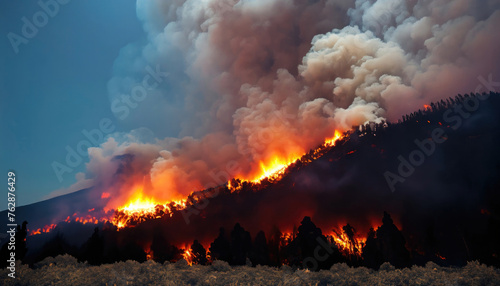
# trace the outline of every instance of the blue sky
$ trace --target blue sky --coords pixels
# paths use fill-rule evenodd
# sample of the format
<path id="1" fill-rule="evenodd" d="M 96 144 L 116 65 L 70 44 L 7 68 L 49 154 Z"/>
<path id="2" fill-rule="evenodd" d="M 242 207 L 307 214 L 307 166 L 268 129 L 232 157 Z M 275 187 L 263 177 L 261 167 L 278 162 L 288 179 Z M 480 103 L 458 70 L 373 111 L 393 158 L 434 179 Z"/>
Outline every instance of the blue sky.
<path id="1" fill-rule="evenodd" d="M 54 160 L 64 163 L 66 154 L 65 146 L 75 146 L 84 138 L 81 131 L 98 128 L 101 118 L 110 118 L 117 127 L 117 131 L 130 130 L 130 126 L 116 120 L 111 111 L 107 88 L 107 84 L 112 75 L 113 64 L 121 49 L 129 43 L 140 41 L 145 36 L 135 10 L 135 0 L 114 0 L 70 1 L 64 5 L 59 5 L 59 10 L 53 17 L 49 17 L 46 25 L 40 27 L 35 35 L 25 44 L 20 44 L 16 55 L 8 37 L 11 32 L 22 36 L 23 16 L 33 22 L 33 16 L 43 10 L 36 1 L 21 1 L 7 0 L 0 2 L 0 33 L 2 37 L 0 43 L 0 137 L 0 177 L 7 181 L 7 171 L 14 170 L 17 175 L 17 205 L 23 205 L 39 201 L 54 190 L 68 187 L 75 182 L 75 174 L 85 169 L 85 163 L 80 164 L 70 173 L 64 174 L 62 183 L 59 181 L 51 165 Z M 1 210 L 6 208 L 6 194 L 1 196 Z M 52 1 L 42 0 L 47 3 Z"/>

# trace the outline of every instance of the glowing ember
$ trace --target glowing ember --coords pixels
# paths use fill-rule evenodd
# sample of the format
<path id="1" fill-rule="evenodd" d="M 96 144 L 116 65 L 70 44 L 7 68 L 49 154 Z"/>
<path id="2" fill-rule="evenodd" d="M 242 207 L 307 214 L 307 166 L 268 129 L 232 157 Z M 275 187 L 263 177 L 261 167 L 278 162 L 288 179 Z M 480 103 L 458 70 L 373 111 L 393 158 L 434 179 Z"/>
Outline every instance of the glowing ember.
<path id="1" fill-rule="evenodd" d="M 47 233 L 49 232 L 56 227 L 56 224 L 51 224 L 41 228 L 39 228 L 35 230 L 30 232 L 29 235 L 35 235 L 43 233 Z"/>
<path id="2" fill-rule="evenodd" d="M 182 256 L 187 262 L 189 266 L 193 265 L 194 256 L 189 247 L 185 247 L 185 249 L 182 255 Z"/>
<path id="3" fill-rule="evenodd" d="M 361 257 L 362 249 L 366 241 L 366 237 L 360 237 L 356 235 L 354 229 L 348 225 L 342 227 L 338 227 L 342 230 L 333 230 L 333 233 L 331 235 L 339 250 L 343 255 L 348 256 L 354 256 Z"/>
<path id="4" fill-rule="evenodd" d="M 291 234 L 293 233 L 282 233 L 281 237 L 280 238 L 280 247 L 284 247 L 290 243 L 294 238 L 295 237 Z"/>
<path id="5" fill-rule="evenodd" d="M 150 250 L 150 246 L 149 246 L 145 248 L 144 251 L 146 254 L 146 259 L 148 260 L 152 260 L 153 258 L 153 253 L 151 249 Z"/>

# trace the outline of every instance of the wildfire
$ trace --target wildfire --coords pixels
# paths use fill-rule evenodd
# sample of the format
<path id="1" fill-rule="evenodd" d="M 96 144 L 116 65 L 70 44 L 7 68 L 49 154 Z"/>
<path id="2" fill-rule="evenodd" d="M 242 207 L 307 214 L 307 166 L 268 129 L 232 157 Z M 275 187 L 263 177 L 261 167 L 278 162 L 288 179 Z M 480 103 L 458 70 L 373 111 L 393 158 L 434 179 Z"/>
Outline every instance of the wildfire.
<path id="1" fill-rule="evenodd" d="M 43 233 L 47 233 L 49 232 L 57 226 L 56 224 L 51 224 L 41 228 L 39 228 L 30 232 L 29 235 L 37 235 Z"/>
<path id="2" fill-rule="evenodd" d="M 146 254 L 146 259 L 148 260 L 152 260 L 153 258 L 153 253 L 150 247 L 151 246 L 147 246 L 144 250 L 144 251 Z"/>
<path id="3" fill-rule="evenodd" d="M 192 252 L 191 251 L 190 247 L 185 247 L 185 249 L 182 255 L 182 256 L 187 262 L 189 266 L 193 265 L 194 256 Z"/>
<path id="4" fill-rule="evenodd" d="M 284 173 L 287 167 L 289 166 L 302 156 L 292 156 L 288 159 L 283 159 L 276 156 L 267 163 L 260 161 L 259 166 L 260 164 L 261 174 L 256 176 L 258 177 L 251 180 L 249 180 L 255 183 L 259 183 L 264 179 L 279 179 Z"/>
<path id="5" fill-rule="evenodd" d="M 342 254 L 348 257 L 361 257 L 362 249 L 366 245 L 367 235 L 359 235 L 353 227 L 348 224 L 345 225 L 339 224 L 339 226 L 333 229 L 330 236 L 333 240 Z M 374 222 L 371 224 L 373 229 L 377 229 L 380 225 L 379 222 Z"/>
<path id="6" fill-rule="evenodd" d="M 366 237 L 354 237 L 350 238 L 345 231 L 338 232 L 334 231 L 332 234 L 333 239 L 340 251 L 342 253 L 347 256 L 356 256 L 361 257 L 362 249 L 366 241 Z"/>
<path id="7" fill-rule="evenodd" d="M 340 131 L 336 130 L 335 129 L 334 136 L 332 138 L 325 140 L 325 145 L 328 146 L 333 146 L 337 140 L 341 139 L 343 136 L 343 135 Z"/>
<path id="8" fill-rule="evenodd" d="M 280 247 L 284 247 L 290 243 L 294 238 L 293 234 L 288 232 L 285 232 L 284 234 L 283 232 L 280 238 L 280 242 L 279 243 Z"/>
<path id="9" fill-rule="evenodd" d="M 142 187 L 138 187 L 134 193 L 134 197 L 129 200 L 124 206 L 115 210 L 115 215 L 111 221 L 119 229 L 136 224 L 149 219 L 161 218 L 164 214 L 168 214 L 172 215 L 172 211 L 182 209 L 186 207 L 186 201 L 184 200 L 173 201 L 166 203 L 159 203 L 152 199 L 144 196 Z"/>
<path id="10" fill-rule="evenodd" d="M 436 255 L 439 259 L 444 260 L 446 260 L 446 257 L 443 256 L 438 253 Z"/>
<path id="11" fill-rule="evenodd" d="M 160 218 L 166 214 L 172 215 L 172 211 L 186 208 L 186 200 L 171 201 L 166 203 L 161 203 L 151 197 L 146 197 L 143 191 L 143 187 L 139 186 L 133 191 L 133 195 L 123 206 L 116 209 L 114 218 L 110 221 L 120 229 L 129 226 L 137 224 L 148 219 Z M 255 184 L 259 184 L 265 179 L 272 181 L 281 179 L 289 166 L 298 160 L 306 160 L 307 162 L 322 155 L 323 148 L 320 147 L 311 154 L 310 158 L 306 159 L 304 154 L 290 154 L 285 158 L 276 155 L 269 160 L 259 162 L 259 172 L 248 179 L 240 178 L 240 182 L 250 182 Z M 331 147 L 340 139 L 344 136 L 340 131 L 335 130 L 333 137 L 325 140 L 323 147 Z M 230 181 L 226 184 L 230 190 L 237 190 L 239 186 L 233 186 Z M 103 197 L 109 197 L 109 193 L 103 193 Z"/>
<path id="12" fill-rule="evenodd" d="M 172 216 L 173 211 L 180 210 L 186 208 L 186 200 L 172 200 L 168 202 L 160 202 L 152 197 L 147 197 L 144 193 L 142 185 L 134 187 L 131 197 L 119 207 L 115 209 L 113 217 L 109 215 L 97 218 L 88 214 L 84 216 L 77 217 L 76 212 L 72 217 L 68 216 L 64 221 L 68 223 L 74 220 L 83 224 L 91 223 L 96 225 L 100 222 L 110 222 L 119 229 L 129 226 L 133 226 L 149 219 L 156 219 L 166 215 Z M 259 162 L 259 169 L 256 174 L 251 175 L 249 179 L 239 178 L 239 182 L 250 182 L 254 184 L 260 184 L 263 180 L 276 181 L 282 178 L 289 166 L 299 160 L 303 163 L 307 163 L 324 155 L 328 147 L 334 146 L 336 142 L 345 135 L 335 129 L 334 136 L 325 140 L 322 146 L 312 151 L 314 153 L 301 154 L 301 152 L 296 152 L 292 154 L 288 154 L 285 159 L 283 156 L 275 155 L 268 160 Z M 32 235 L 50 231 L 56 225 L 50 225 L 32 232 Z M 242 186 L 232 186 L 231 181 L 226 184 L 230 190 L 235 190 Z M 106 199 L 111 197 L 110 192 L 102 192 L 101 198 Z M 92 208 L 87 211 L 94 213 L 96 210 Z"/>
<path id="13" fill-rule="evenodd" d="M 309 154 L 311 158 L 306 158 L 307 154 L 303 151 L 292 154 L 288 154 L 286 158 L 278 155 L 274 156 L 268 160 L 259 162 L 259 169 L 258 173 L 253 175 L 248 178 L 238 178 L 242 182 L 251 182 L 257 184 L 261 183 L 263 180 L 276 181 L 282 178 L 288 167 L 299 160 L 305 162 L 310 162 L 310 159 L 315 159 L 323 154 L 321 151 L 328 147 L 334 146 L 336 142 L 344 136 L 339 130 L 335 130 L 333 137 L 325 139 L 323 145 L 317 149 L 313 150 L 313 154 Z M 230 182 L 228 184 L 228 188 L 232 190 L 236 190 L 237 186 L 232 186 Z"/>

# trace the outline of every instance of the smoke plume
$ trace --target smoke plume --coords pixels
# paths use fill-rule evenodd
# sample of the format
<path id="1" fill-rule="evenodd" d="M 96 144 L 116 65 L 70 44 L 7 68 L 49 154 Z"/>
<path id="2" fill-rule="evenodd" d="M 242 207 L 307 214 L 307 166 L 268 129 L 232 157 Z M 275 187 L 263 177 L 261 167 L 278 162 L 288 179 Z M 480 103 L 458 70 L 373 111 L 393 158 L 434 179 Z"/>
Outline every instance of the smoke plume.
<path id="1" fill-rule="evenodd" d="M 169 74 L 168 78 L 148 94 L 146 99 L 123 120 L 124 125 L 150 128 L 158 139 L 144 143 L 140 137 L 130 134 L 123 141 L 111 138 L 100 147 L 89 149 L 90 159 L 87 168 L 87 178 L 94 178 L 97 185 L 114 194 L 109 207 L 116 207 L 141 185 L 146 196 L 162 200 L 179 199 L 196 190 L 219 184 L 232 177 L 251 178 L 264 166 L 277 159 L 291 160 L 333 136 L 335 130 L 344 131 L 368 122 L 395 121 L 402 115 L 419 109 L 425 104 L 460 93 L 476 90 L 478 76 L 498 72 L 500 37 L 493 37 L 500 22 L 500 1 L 446 0 L 359 0 L 355 1 L 341 0 L 292 1 L 286 0 L 206 0 L 144 1 L 138 0 L 136 13 L 143 24 L 146 38 L 123 48 L 115 63 L 113 76 L 108 85 L 110 102 L 121 101 L 143 79 L 146 66 L 156 67 Z"/>

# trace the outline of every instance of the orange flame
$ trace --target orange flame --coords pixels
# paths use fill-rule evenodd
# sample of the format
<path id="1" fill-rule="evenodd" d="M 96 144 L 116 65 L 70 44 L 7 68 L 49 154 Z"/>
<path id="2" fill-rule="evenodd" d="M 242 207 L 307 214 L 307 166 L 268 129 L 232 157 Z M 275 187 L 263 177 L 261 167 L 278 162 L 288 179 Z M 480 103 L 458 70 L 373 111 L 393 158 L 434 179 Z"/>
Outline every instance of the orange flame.
<path id="1" fill-rule="evenodd" d="M 302 150 L 301 152 L 289 153 L 286 158 L 282 156 L 277 155 L 273 156 L 267 160 L 259 162 L 259 169 L 256 174 L 251 175 L 244 178 L 246 176 L 240 176 L 240 180 L 244 182 L 250 182 L 258 184 L 266 179 L 272 181 L 276 181 L 282 178 L 287 168 L 298 160 L 302 160 L 306 154 L 306 152 Z M 318 154 L 322 148 L 334 146 L 336 142 L 344 136 L 341 131 L 335 129 L 333 137 L 325 139 L 325 140 L 322 146 L 315 150 L 313 156 L 318 155 Z M 230 182 L 227 188 L 232 189 Z"/>
<path id="2" fill-rule="evenodd" d="M 288 159 L 280 158 L 276 156 L 266 163 L 262 161 L 259 164 L 261 173 L 255 177 L 256 178 L 249 180 L 255 183 L 258 183 L 265 179 L 279 179 L 286 169 L 289 166 L 302 156 L 292 156 Z"/>
<path id="3" fill-rule="evenodd" d="M 174 208 L 179 210 L 186 207 L 186 201 L 184 200 L 173 201 L 166 203 L 160 203 L 153 199 L 144 196 L 142 187 L 137 187 L 132 198 L 131 197 L 124 206 L 116 209 L 115 211 L 115 215 L 111 221 L 119 229 L 150 219 L 159 218 L 164 214 L 168 214 L 172 215 L 172 211 Z"/>
<path id="4" fill-rule="evenodd" d="M 166 214 L 172 215 L 173 209 L 179 210 L 186 207 L 186 200 L 172 200 L 168 202 L 162 202 L 152 197 L 145 196 L 143 187 L 140 185 L 134 187 L 131 197 L 119 207 L 115 211 L 115 215 L 111 222 L 120 229 L 129 226 L 139 223 L 147 219 L 151 219 L 158 218 Z M 250 182 L 256 184 L 260 184 L 263 180 L 276 181 L 281 179 L 285 174 L 287 168 L 296 161 L 304 158 L 306 152 L 296 152 L 285 156 L 275 155 L 266 160 L 259 161 L 259 168 L 257 172 L 246 176 L 239 176 L 247 178 L 240 178 L 240 182 Z M 339 130 L 335 130 L 333 137 L 326 139 L 321 147 L 315 150 L 308 162 L 313 159 L 322 155 L 321 150 L 324 150 L 324 147 L 331 147 L 340 139 L 344 136 Z M 230 181 L 226 184 L 231 191 L 238 190 L 238 186 L 232 186 Z M 106 198 L 110 196 L 109 193 L 104 192 L 101 197 Z"/>
<path id="5" fill-rule="evenodd" d="M 343 135 L 339 130 L 335 130 L 334 135 L 333 137 L 325 140 L 325 145 L 328 146 L 333 146 L 336 142 L 337 141 L 343 137 Z"/>
<path id="6" fill-rule="evenodd" d="M 30 232 L 29 235 L 37 235 L 43 233 L 47 233 L 49 232 L 57 226 L 56 224 L 49 224 L 51 225 L 47 225 L 42 228 L 39 228 L 35 230 Z"/>
<path id="7" fill-rule="evenodd" d="M 362 249 L 366 242 L 366 237 L 357 236 L 350 238 L 349 237 L 344 230 L 338 231 L 334 230 L 331 235 L 340 252 L 346 256 L 354 256 L 361 257 Z"/>
<path id="8" fill-rule="evenodd" d="M 185 247 L 185 249 L 182 255 L 182 256 L 187 262 L 189 266 L 193 265 L 194 257 L 193 253 L 191 251 L 190 247 Z"/>
<path id="9" fill-rule="evenodd" d="M 186 206 L 186 199 L 182 200 L 171 200 L 167 202 L 162 202 L 152 197 L 145 196 L 143 186 L 139 185 L 133 187 L 132 196 L 119 207 L 115 209 L 113 217 L 103 217 L 97 218 L 88 214 L 80 217 L 75 212 L 72 216 L 75 222 L 97 224 L 100 222 L 110 222 L 119 229 L 137 224 L 148 219 L 152 219 L 159 218 L 166 214 L 172 216 L 173 210 L 183 210 Z M 326 147 L 334 146 L 336 142 L 344 136 L 339 130 L 335 130 L 333 137 L 325 139 L 322 146 L 312 151 L 314 153 L 304 154 L 306 152 L 293 152 L 285 157 L 276 154 L 267 160 L 260 161 L 258 171 L 247 178 L 240 178 L 240 182 L 250 182 L 256 184 L 260 184 L 263 180 L 276 181 L 281 179 L 289 166 L 299 160 L 307 163 L 323 155 L 326 151 Z M 48 232 L 57 225 L 50 225 L 32 232 L 31 235 Z M 102 192 L 101 199 L 111 198 L 110 192 Z M 236 190 L 239 186 L 232 186 L 230 181 L 226 184 L 230 190 Z M 69 215 L 64 221 L 70 223 L 72 219 Z M 88 212 L 95 212 L 95 208 L 90 208 Z"/>

